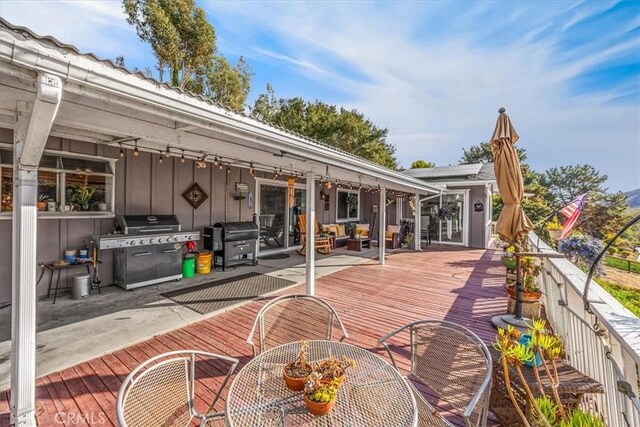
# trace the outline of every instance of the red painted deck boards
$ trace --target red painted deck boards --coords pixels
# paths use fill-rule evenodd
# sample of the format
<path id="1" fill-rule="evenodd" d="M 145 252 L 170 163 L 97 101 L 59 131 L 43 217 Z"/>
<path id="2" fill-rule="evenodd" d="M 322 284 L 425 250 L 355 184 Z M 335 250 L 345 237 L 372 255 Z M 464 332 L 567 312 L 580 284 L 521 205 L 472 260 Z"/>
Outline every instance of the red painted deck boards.
<path id="1" fill-rule="evenodd" d="M 380 336 L 410 321 L 427 318 L 448 320 L 467 326 L 487 342 L 493 340 L 495 332 L 490 323 L 491 316 L 503 313 L 506 307 L 506 294 L 503 289 L 504 271 L 499 262 L 499 254 L 492 251 L 460 249 L 448 247 L 435 247 L 423 252 L 401 252 L 388 256 L 385 267 L 374 264 L 355 266 L 318 279 L 316 283 L 317 295 L 330 303 L 337 310 L 350 334 L 348 342 L 370 350 L 386 358 L 386 354 L 377 342 Z M 200 349 L 239 358 L 242 366 L 252 357 L 251 348 L 245 342 L 255 315 L 265 301 L 256 301 L 189 326 L 151 338 L 146 341 L 39 379 L 37 394 L 37 414 L 39 425 L 62 425 L 57 420 L 68 419 L 68 415 L 83 415 L 95 425 L 116 425 L 115 404 L 118 389 L 123 379 L 135 366 L 152 356 L 166 351 L 184 349 Z M 222 367 L 208 364 L 198 368 L 197 407 L 208 404 L 223 378 Z M 0 426 L 8 423 L 8 403 L 9 391 L 0 393 Z M 407 359 L 400 356 L 397 360 L 402 368 L 407 366 Z M 300 286 L 291 292 L 304 292 L 304 287 Z M 226 389 L 222 396 L 222 405 L 226 396 Z"/>

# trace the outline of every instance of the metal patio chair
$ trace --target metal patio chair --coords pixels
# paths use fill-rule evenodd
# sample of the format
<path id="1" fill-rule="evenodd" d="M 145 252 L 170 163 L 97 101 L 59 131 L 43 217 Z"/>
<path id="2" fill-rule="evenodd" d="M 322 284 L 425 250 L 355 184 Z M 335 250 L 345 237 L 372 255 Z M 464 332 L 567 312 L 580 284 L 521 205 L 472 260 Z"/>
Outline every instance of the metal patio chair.
<path id="1" fill-rule="evenodd" d="M 136 367 L 125 379 L 118 392 L 116 411 L 119 427 L 172 426 L 185 426 L 192 425 L 193 421 L 200 421 L 200 426 L 225 426 L 225 412 L 211 412 L 238 363 L 238 359 L 197 350 L 182 350 L 169 352 L 153 357 Z M 199 414 L 194 408 L 196 356 L 203 358 L 228 362 L 229 368 L 206 414 Z"/>
<path id="2" fill-rule="evenodd" d="M 259 312 L 254 322 L 247 340 L 252 347 L 254 357 L 268 349 L 286 343 L 303 340 L 333 340 L 334 324 L 338 325 L 342 333 L 339 342 L 348 337 L 348 333 L 336 311 L 322 299 L 304 294 L 291 294 L 276 298 L 267 303 Z M 259 349 L 255 345 L 253 338 L 258 331 Z"/>
<path id="3" fill-rule="evenodd" d="M 491 391 L 492 361 L 488 348 L 473 332 L 452 322 L 435 320 L 423 320 L 410 323 L 382 337 L 379 341 L 386 349 L 397 370 L 397 365 L 387 340 L 404 331 L 409 333 L 410 355 L 410 370 L 407 376 L 407 381 L 413 392 L 418 408 L 419 426 L 453 426 L 450 422 L 438 414 L 435 409 L 409 379 L 414 380 L 424 385 L 436 394 L 439 399 L 451 407 L 452 412 L 462 416 L 467 426 L 486 426 L 489 407 L 489 396 Z M 402 351 L 407 347 L 399 344 L 397 350 Z"/>

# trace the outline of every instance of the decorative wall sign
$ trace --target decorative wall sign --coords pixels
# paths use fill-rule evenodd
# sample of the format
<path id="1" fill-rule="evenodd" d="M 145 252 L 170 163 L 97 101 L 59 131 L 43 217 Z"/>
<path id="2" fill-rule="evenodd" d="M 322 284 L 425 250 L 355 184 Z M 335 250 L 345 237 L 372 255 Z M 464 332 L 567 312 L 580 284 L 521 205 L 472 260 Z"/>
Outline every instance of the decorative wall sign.
<path id="1" fill-rule="evenodd" d="M 253 192 L 250 191 L 247 196 L 247 206 L 249 209 L 253 208 L 254 204 L 254 196 Z"/>
<path id="2" fill-rule="evenodd" d="M 204 190 L 196 183 L 193 183 L 182 195 L 193 208 L 196 209 L 209 197 Z"/>
<path id="3" fill-rule="evenodd" d="M 474 203 L 474 211 L 477 212 L 482 212 L 484 207 L 483 203 L 481 202 L 478 202 Z"/>

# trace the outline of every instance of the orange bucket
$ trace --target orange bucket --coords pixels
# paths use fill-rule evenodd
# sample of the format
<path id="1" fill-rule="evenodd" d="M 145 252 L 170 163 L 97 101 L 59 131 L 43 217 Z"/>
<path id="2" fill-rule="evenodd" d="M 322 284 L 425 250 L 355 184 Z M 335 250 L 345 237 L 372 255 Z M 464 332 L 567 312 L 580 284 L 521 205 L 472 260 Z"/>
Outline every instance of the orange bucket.
<path id="1" fill-rule="evenodd" d="M 211 272 L 212 256 L 212 251 L 203 251 L 199 253 L 199 254 L 196 260 L 196 270 L 198 274 L 208 274 Z"/>

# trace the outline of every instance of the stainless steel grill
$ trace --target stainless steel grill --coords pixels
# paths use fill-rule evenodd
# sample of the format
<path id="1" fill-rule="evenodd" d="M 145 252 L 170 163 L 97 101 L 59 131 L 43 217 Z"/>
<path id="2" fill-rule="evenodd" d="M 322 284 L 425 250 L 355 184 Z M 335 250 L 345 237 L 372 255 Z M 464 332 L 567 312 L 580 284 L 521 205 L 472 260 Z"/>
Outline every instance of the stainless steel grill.
<path id="1" fill-rule="evenodd" d="M 125 289 L 130 289 L 182 278 L 182 253 L 181 248 L 184 243 L 190 241 L 197 241 L 201 238 L 199 231 L 182 231 L 178 218 L 174 215 L 132 215 L 116 217 L 115 230 L 113 234 L 94 236 L 93 243 L 99 250 L 112 249 L 116 251 L 115 256 L 114 275 L 116 284 Z"/>

